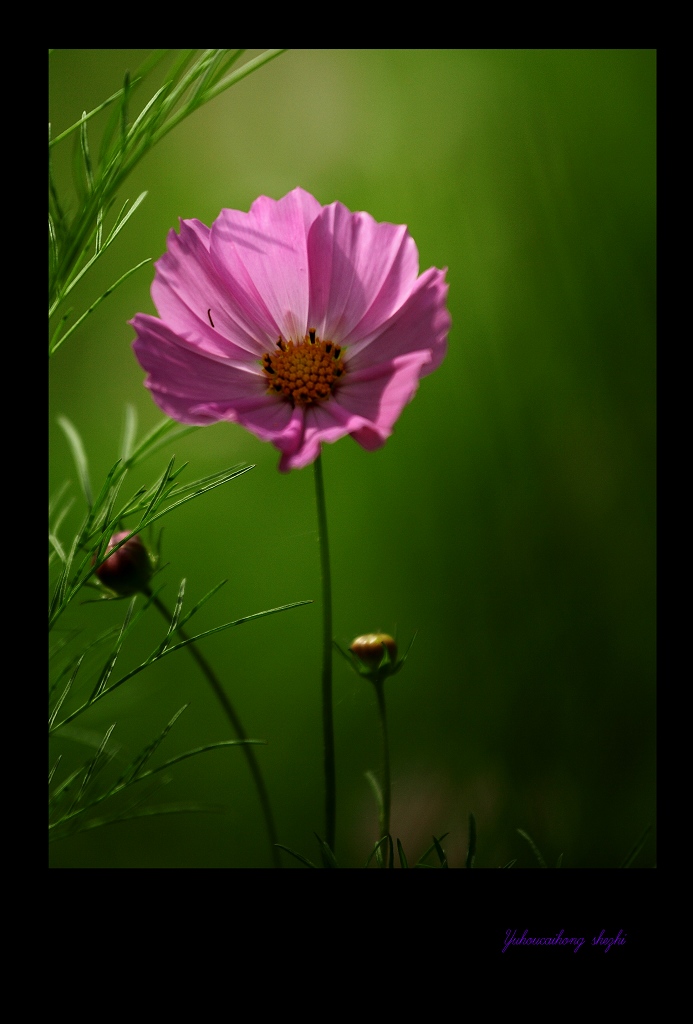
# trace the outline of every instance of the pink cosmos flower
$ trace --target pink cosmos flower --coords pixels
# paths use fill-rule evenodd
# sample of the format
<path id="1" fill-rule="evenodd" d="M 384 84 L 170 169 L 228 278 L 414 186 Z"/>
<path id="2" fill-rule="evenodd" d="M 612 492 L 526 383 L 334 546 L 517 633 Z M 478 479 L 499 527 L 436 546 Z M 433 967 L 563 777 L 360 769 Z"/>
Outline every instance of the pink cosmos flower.
<path id="1" fill-rule="evenodd" d="M 225 420 L 238 423 L 281 451 L 280 471 L 304 467 L 318 457 L 322 442 L 333 442 L 349 433 L 367 451 L 383 446 L 404 406 L 414 397 L 420 378 L 434 371 L 445 356 L 450 319 L 446 306 L 445 272 L 432 267 L 419 276 L 418 250 L 405 225 L 378 223 L 367 212 L 352 213 L 338 201 L 324 207 L 307 192 L 298 187 L 278 201 L 261 195 L 247 213 L 224 208 L 210 229 L 195 219 L 180 221 L 180 233 L 170 230 L 167 251 L 158 261 L 151 294 L 160 318 L 138 313 L 131 322 L 137 335 L 132 347 L 148 375 L 145 383 L 163 412 L 181 422 L 202 425 Z"/>

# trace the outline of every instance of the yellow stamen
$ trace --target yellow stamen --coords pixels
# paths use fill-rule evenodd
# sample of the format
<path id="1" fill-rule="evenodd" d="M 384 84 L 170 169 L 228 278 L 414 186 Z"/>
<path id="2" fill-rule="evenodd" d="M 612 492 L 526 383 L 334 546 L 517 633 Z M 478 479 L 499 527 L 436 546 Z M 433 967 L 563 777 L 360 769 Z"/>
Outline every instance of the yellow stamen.
<path id="1" fill-rule="evenodd" d="M 294 405 L 307 406 L 328 399 L 346 371 L 341 356 L 342 348 L 329 341 L 321 341 L 312 327 L 302 341 L 295 346 L 292 340 L 286 342 L 280 336 L 276 349 L 263 355 L 261 364 L 268 379 L 268 389 L 270 393 L 281 394 Z"/>

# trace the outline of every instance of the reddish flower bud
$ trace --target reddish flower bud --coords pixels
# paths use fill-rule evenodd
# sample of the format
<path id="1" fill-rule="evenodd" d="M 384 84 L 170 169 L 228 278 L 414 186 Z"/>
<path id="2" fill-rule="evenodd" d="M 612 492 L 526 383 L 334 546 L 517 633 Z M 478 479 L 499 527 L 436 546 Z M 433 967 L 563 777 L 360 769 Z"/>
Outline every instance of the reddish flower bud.
<path id="1" fill-rule="evenodd" d="M 393 638 L 383 633 L 361 635 L 354 640 L 349 649 L 364 665 L 371 669 L 377 669 L 381 664 L 386 650 L 389 655 L 390 663 L 395 665 L 397 657 L 397 647 Z"/>
<path id="2" fill-rule="evenodd" d="M 152 574 L 152 567 L 147 550 L 139 535 L 133 535 L 130 539 L 104 561 L 96 571 L 96 575 L 101 583 L 120 596 L 129 596 L 146 589 Z M 130 531 L 120 531 L 112 536 L 107 547 L 107 553 L 123 539 Z"/>

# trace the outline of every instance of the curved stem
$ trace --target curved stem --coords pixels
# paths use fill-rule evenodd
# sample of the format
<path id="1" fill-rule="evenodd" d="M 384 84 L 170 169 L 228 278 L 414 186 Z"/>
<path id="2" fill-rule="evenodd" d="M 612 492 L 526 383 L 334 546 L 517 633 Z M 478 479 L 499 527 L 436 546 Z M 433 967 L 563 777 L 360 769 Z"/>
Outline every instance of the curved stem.
<path id="1" fill-rule="evenodd" d="M 327 844 L 334 853 L 335 846 L 336 816 L 336 782 L 333 713 L 332 682 L 332 619 L 331 586 L 327 520 L 321 458 L 321 453 L 314 462 L 314 472 L 322 582 L 323 638 L 322 678 L 322 710 L 324 753 L 325 797 L 325 836 Z"/>
<path id="2" fill-rule="evenodd" d="M 242 748 L 255 785 L 265 821 L 271 848 L 273 867 L 282 868 L 278 846 L 278 839 L 268 794 L 253 747 L 249 744 L 244 744 Z M 213 690 L 238 738 L 244 740 L 249 738 L 238 715 L 209 663 L 194 642 L 187 645 L 187 649 L 198 665 Z M 154 595 L 153 603 L 168 623 L 172 622 L 172 614 L 158 597 Z M 185 641 L 188 636 L 183 628 L 179 627 L 174 631 Z"/>
<path id="3" fill-rule="evenodd" d="M 389 745 L 384 688 L 384 682 L 382 678 L 374 682 L 377 698 L 382 731 L 383 751 L 383 770 L 382 803 L 380 814 L 379 830 L 380 834 L 379 839 L 390 834 L 391 788 L 390 765 Z"/>

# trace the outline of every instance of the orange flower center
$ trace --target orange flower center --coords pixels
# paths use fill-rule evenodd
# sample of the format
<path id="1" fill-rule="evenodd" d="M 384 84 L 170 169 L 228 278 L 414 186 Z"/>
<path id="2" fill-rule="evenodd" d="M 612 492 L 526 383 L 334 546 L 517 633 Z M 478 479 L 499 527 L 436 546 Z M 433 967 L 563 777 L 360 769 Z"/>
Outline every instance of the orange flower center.
<path id="1" fill-rule="evenodd" d="M 295 345 L 292 340 L 285 342 L 280 336 L 276 349 L 263 355 L 261 363 L 267 379 L 269 392 L 282 395 L 295 405 L 308 406 L 325 400 L 330 397 L 345 372 L 342 357 L 342 348 L 329 341 L 324 341 L 317 337 L 315 329 L 310 329 L 303 341 Z"/>

